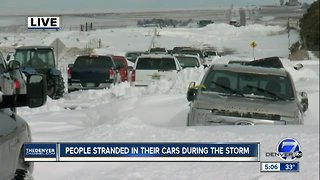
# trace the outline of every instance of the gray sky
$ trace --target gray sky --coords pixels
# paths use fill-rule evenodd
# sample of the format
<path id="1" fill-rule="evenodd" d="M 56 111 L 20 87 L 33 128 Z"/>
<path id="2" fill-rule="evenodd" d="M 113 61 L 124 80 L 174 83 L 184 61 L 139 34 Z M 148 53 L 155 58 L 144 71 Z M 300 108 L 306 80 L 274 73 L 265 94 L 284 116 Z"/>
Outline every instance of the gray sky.
<path id="1" fill-rule="evenodd" d="M 95 11 L 110 11 L 114 12 L 121 11 L 131 11 L 152 10 L 169 9 L 204 8 L 210 8 L 229 7 L 232 3 L 235 6 L 258 5 L 272 5 L 279 4 L 279 0 L 0 0 L 0 13 L 2 14 L 6 12 L 17 12 L 21 11 L 28 12 L 46 12 L 44 11 L 53 12 L 68 12 Z M 311 2 L 314 0 L 299 0 L 301 1 Z"/>

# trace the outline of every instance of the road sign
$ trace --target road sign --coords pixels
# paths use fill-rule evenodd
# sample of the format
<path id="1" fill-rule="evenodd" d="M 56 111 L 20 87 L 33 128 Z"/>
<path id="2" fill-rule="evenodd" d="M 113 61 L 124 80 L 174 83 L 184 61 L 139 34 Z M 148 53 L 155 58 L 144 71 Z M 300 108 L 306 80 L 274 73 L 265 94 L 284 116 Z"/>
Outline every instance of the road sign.
<path id="1" fill-rule="evenodd" d="M 252 41 L 250 44 L 251 47 L 254 48 L 258 45 L 257 44 L 255 41 Z"/>

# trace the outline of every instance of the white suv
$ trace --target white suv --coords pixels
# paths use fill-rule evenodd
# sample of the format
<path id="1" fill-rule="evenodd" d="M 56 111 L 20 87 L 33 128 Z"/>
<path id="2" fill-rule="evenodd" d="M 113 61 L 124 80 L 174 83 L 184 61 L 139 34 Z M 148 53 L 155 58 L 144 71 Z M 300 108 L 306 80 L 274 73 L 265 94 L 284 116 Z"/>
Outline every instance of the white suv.
<path id="1" fill-rule="evenodd" d="M 151 83 L 155 81 L 164 79 L 169 80 L 175 79 L 176 76 L 178 72 L 182 69 L 180 65 L 178 60 L 173 56 L 169 55 L 162 55 L 156 54 L 158 55 L 143 55 L 139 57 L 138 57 L 137 61 L 136 61 L 131 74 L 131 82 L 133 86 L 147 86 Z"/>

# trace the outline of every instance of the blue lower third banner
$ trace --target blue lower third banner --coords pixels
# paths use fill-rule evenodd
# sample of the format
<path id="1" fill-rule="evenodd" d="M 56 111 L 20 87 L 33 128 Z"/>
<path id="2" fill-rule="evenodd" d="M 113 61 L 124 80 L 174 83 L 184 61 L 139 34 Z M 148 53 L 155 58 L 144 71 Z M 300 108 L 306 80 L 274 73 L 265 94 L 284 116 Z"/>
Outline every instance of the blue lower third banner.
<path id="1" fill-rule="evenodd" d="M 123 161 L 131 161 L 135 162 L 140 161 L 144 162 L 147 161 L 171 161 L 175 162 L 180 161 L 259 161 L 259 143 L 60 143 L 56 145 L 56 161 L 66 162 L 67 161 L 112 161 L 116 162 Z M 25 161 L 37 161 L 37 154 L 29 155 L 25 154 Z M 41 152 L 46 152 L 45 147 Z M 36 148 L 40 148 L 38 143 Z M 42 145 L 48 145 L 47 143 Z"/>

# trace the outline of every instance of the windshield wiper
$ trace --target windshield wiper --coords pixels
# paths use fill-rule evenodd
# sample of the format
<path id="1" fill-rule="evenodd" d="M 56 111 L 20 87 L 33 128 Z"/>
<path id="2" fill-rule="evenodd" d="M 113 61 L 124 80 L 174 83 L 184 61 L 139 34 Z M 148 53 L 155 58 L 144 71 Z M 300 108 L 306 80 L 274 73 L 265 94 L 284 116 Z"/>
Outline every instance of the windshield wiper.
<path id="1" fill-rule="evenodd" d="M 214 81 L 210 81 L 213 83 L 218 86 L 231 92 L 231 93 L 239 95 L 244 97 L 244 94 L 240 92 L 229 87 L 223 85 Z"/>
<path id="2" fill-rule="evenodd" d="M 285 101 L 286 99 L 282 97 L 275 93 L 265 89 L 249 85 L 246 85 L 246 87 L 247 87 L 258 90 L 258 91 L 266 93 L 270 95 L 275 99 L 278 100 L 279 99 Z"/>

